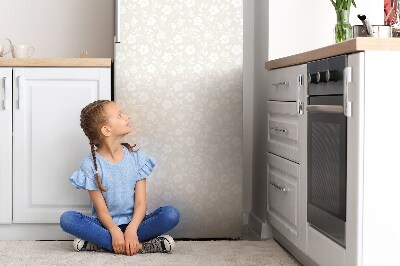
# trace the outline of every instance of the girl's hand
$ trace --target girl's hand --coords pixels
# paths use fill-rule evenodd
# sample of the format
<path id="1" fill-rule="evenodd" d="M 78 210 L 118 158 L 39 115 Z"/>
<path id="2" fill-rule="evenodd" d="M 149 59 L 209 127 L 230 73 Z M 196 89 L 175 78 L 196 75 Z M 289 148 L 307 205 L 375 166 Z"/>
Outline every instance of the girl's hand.
<path id="1" fill-rule="evenodd" d="M 125 246 L 124 235 L 120 228 L 119 227 L 115 227 L 114 229 L 110 231 L 112 238 L 112 244 L 114 252 L 114 253 L 119 254 L 124 254 L 125 252 Z"/>
<path id="2" fill-rule="evenodd" d="M 134 228 L 128 226 L 125 231 L 125 243 L 126 255 L 127 255 L 131 256 L 136 254 L 142 246 L 138 239 L 137 232 L 138 231 Z"/>

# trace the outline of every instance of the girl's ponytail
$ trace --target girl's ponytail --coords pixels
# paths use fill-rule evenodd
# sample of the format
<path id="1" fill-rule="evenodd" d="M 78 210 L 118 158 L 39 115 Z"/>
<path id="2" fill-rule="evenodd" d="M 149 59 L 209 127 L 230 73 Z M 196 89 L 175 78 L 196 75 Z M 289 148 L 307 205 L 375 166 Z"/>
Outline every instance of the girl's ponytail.
<path id="1" fill-rule="evenodd" d="M 95 168 L 95 179 L 98 187 L 101 192 L 106 192 L 107 190 L 102 184 L 100 179 L 99 177 L 97 164 L 96 157 L 95 145 L 94 143 L 90 143 L 91 147 L 91 151 L 94 164 Z"/>

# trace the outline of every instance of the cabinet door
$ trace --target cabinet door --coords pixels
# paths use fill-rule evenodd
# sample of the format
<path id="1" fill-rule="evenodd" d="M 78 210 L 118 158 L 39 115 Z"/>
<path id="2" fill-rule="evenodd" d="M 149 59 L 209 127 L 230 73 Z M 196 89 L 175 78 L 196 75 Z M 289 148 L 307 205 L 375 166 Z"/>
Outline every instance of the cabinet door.
<path id="1" fill-rule="evenodd" d="M 0 131 L 0 224 L 12 223 L 12 101 L 11 103 L 12 95 L 11 96 L 12 88 L 12 68 L 0 68 L 0 126 L 1 124 Z"/>
<path id="2" fill-rule="evenodd" d="M 268 100 L 285 101 L 297 101 L 299 98 L 300 88 L 305 81 L 303 78 L 306 77 L 307 68 L 308 67 L 304 64 L 284 68 L 271 70 L 267 72 L 268 82 L 266 95 Z"/>
<path id="3" fill-rule="evenodd" d="M 270 224 L 296 246 L 298 246 L 299 238 L 298 228 L 299 224 L 299 198 L 298 185 L 300 173 L 299 165 L 290 161 L 269 153 L 267 154 L 267 176 L 268 198 L 267 207 L 268 217 Z"/>
<path id="4" fill-rule="evenodd" d="M 13 75 L 13 128 L 14 132 L 13 157 L 13 223 L 58 223 L 60 215 L 65 211 L 71 209 L 90 214 L 89 197 L 87 191 L 75 189 L 69 182 L 69 178 L 75 170 L 79 169 L 80 162 L 91 150 L 87 139 L 80 127 L 80 111 L 87 104 L 98 99 L 110 99 L 111 91 L 110 68 L 15 68 Z"/>
<path id="5" fill-rule="evenodd" d="M 300 159 L 299 144 L 299 116 L 297 112 L 297 102 L 290 102 L 268 101 L 267 104 L 267 123 L 268 121 L 267 146 L 268 152 L 272 153 L 290 160 L 299 163 Z"/>

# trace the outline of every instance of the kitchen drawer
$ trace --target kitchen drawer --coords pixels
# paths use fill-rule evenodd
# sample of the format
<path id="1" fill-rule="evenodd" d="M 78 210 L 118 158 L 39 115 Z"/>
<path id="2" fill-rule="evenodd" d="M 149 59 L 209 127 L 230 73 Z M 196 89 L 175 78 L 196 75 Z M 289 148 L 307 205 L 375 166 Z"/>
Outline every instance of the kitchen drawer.
<path id="1" fill-rule="evenodd" d="M 297 111 L 297 102 L 283 102 L 267 101 L 267 124 L 268 128 L 267 132 L 267 151 L 298 163 L 300 159 L 299 142 L 299 119 Z"/>
<path id="2" fill-rule="evenodd" d="M 267 71 L 268 81 L 268 86 L 266 94 L 268 100 L 289 101 L 297 101 L 299 98 L 299 93 L 300 87 L 304 82 L 304 77 L 306 77 L 306 65 L 300 65 L 278 69 Z"/>
<path id="3" fill-rule="evenodd" d="M 268 217 L 270 224 L 294 244 L 298 245 L 298 219 L 299 214 L 298 207 L 299 198 L 298 187 L 298 182 L 300 173 L 300 169 L 299 165 L 269 153 L 267 154 L 267 176 L 268 198 L 267 207 Z"/>

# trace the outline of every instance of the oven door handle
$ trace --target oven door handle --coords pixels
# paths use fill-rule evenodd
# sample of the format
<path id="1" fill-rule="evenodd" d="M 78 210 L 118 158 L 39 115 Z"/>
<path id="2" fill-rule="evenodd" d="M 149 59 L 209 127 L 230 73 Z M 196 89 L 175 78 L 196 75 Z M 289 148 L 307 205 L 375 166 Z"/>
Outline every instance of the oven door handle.
<path id="1" fill-rule="evenodd" d="M 306 110 L 310 113 L 343 113 L 344 111 L 343 106 L 337 105 L 308 105 L 310 106 L 306 106 Z"/>

